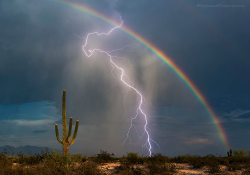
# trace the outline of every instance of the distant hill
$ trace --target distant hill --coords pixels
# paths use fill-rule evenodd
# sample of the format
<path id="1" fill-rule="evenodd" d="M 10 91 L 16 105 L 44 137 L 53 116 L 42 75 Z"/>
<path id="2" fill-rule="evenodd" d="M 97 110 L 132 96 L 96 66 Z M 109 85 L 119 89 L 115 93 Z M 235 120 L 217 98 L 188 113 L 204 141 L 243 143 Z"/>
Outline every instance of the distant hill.
<path id="1" fill-rule="evenodd" d="M 9 147 L 15 154 L 13 154 L 16 155 L 16 153 L 20 152 L 21 151 L 24 155 L 28 155 L 29 151 L 32 154 L 38 153 L 40 154 L 43 149 L 44 153 L 46 151 L 46 147 L 40 147 L 27 145 L 25 146 L 20 146 L 16 148 L 12 146 L 8 145 L 4 145 L 6 146 L 0 147 L 0 152 L 4 151 L 5 148 L 8 152 L 9 151 Z M 48 148 L 49 153 L 50 152 L 53 150 L 55 150 L 57 153 L 58 151 L 62 153 L 62 151 L 60 150 Z"/>

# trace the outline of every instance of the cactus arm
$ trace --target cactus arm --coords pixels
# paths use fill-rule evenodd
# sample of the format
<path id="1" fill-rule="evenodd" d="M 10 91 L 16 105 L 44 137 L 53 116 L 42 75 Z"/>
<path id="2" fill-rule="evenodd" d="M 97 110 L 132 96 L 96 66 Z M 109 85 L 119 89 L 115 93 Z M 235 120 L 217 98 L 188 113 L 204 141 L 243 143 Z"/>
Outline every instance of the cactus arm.
<path id="1" fill-rule="evenodd" d="M 76 138 L 78 129 L 79 121 L 78 119 L 76 122 L 74 133 L 72 138 L 70 142 L 69 141 L 69 145 L 72 145 L 74 142 Z"/>
<path id="2" fill-rule="evenodd" d="M 63 141 L 65 142 L 67 138 L 67 127 L 66 112 L 66 90 L 63 90 L 62 105 L 62 111 L 63 125 Z"/>
<path id="3" fill-rule="evenodd" d="M 74 118 L 70 117 L 69 130 L 67 140 L 68 143 L 70 140 L 72 129 L 72 125 L 73 119 Z"/>
<path id="4" fill-rule="evenodd" d="M 70 142 L 70 140 L 72 129 L 73 118 L 71 116 L 70 119 L 68 135 L 67 134 L 67 127 L 66 110 L 66 90 L 63 90 L 62 103 L 62 110 L 63 128 L 63 139 L 61 140 L 59 136 L 58 127 L 56 123 L 55 128 L 56 135 L 58 142 L 62 144 L 63 146 L 63 155 L 68 156 L 69 149 L 69 145 L 72 145 L 74 142 L 76 138 L 78 130 L 79 122 L 77 119 L 76 123 L 74 133 L 72 138 Z"/>
<path id="5" fill-rule="evenodd" d="M 62 144 L 64 142 L 60 139 L 58 129 L 58 125 L 56 123 L 55 125 L 55 129 L 56 135 L 58 142 Z"/>

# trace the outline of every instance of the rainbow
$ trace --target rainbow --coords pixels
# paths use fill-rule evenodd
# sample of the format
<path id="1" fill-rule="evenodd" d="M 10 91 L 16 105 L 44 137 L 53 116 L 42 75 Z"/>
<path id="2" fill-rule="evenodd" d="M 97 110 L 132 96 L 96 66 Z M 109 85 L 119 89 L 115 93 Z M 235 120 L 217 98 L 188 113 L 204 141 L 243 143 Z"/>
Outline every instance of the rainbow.
<path id="1" fill-rule="evenodd" d="M 189 78 L 169 57 L 151 43 L 145 39 L 141 36 L 130 29 L 124 26 L 120 27 L 122 28 L 118 28 L 136 40 L 143 45 L 160 59 L 167 65 L 168 65 L 171 70 L 182 80 L 200 102 L 209 116 L 215 126 L 215 127 L 222 142 L 226 149 L 227 151 L 230 147 L 230 145 L 225 132 L 220 122 L 218 117 L 203 94 L 201 92 Z M 53 1 L 70 7 L 81 11 L 96 18 L 101 20 L 114 26 L 116 26 L 120 25 L 120 24 L 111 19 L 96 11 L 86 6 L 76 3 L 63 0 L 50 0 L 48 1 Z"/>

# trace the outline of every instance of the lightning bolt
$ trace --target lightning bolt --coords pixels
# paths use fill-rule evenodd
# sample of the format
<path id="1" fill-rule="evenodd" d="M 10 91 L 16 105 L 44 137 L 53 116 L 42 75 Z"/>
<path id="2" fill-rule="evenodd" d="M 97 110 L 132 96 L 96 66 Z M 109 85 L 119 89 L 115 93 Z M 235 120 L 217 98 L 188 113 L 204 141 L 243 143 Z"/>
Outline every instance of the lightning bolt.
<path id="1" fill-rule="evenodd" d="M 127 92 L 132 89 L 138 95 L 139 99 L 139 104 L 136 111 L 136 115 L 135 116 L 130 118 L 130 126 L 128 130 L 126 139 L 124 140 L 123 144 L 129 139 L 131 143 L 130 132 L 131 132 L 131 128 L 135 128 L 136 131 L 139 137 L 139 135 L 133 123 L 133 122 L 138 116 L 140 113 L 144 118 L 145 120 L 144 131 L 140 139 L 141 139 L 145 133 L 147 138 L 145 144 L 141 147 L 147 147 L 148 149 L 149 155 L 151 158 L 152 152 L 152 146 L 151 142 L 153 142 L 158 146 L 159 146 L 155 141 L 150 138 L 150 136 L 147 125 L 148 125 L 148 117 L 144 111 L 143 112 L 142 106 L 145 99 L 144 98 L 140 91 L 135 88 L 133 83 L 126 74 L 123 68 L 119 67 L 113 60 L 112 58 L 122 58 L 120 57 L 110 55 L 111 52 L 122 50 L 125 48 L 130 46 L 131 45 L 126 45 L 125 47 L 118 49 L 110 51 L 106 51 L 95 48 L 90 50 L 86 50 L 86 46 L 88 45 L 88 40 L 91 35 L 99 35 L 97 36 L 106 35 L 110 35 L 114 30 L 119 28 L 122 26 L 123 22 L 121 17 L 120 16 L 121 21 L 120 25 L 116 26 L 106 33 L 100 33 L 96 32 L 88 33 L 85 39 L 85 43 L 82 47 L 82 49 L 87 57 L 91 57 L 96 51 L 99 52 L 106 54 L 109 58 L 110 63 L 112 67 L 112 68 L 111 72 L 116 81 L 115 75 L 114 77 L 113 73 L 113 69 L 115 68 L 119 70 L 120 70 L 121 74 L 120 77 L 120 81 L 130 89 Z M 127 81 L 125 79 L 126 77 Z"/>

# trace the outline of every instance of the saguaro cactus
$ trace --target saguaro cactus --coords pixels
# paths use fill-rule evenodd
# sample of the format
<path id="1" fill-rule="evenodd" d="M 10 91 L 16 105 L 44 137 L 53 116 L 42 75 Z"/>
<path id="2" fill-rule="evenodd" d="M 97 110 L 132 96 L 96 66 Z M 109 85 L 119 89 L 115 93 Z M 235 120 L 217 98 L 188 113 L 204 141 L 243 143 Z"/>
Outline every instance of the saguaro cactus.
<path id="1" fill-rule="evenodd" d="M 72 139 L 70 140 L 72 128 L 72 123 L 73 119 L 74 118 L 70 117 L 69 129 L 68 136 L 67 135 L 67 128 L 66 111 L 66 90 L 63 90 L 62 103 L 62 110 L 63 128 L 63 140 L 61 140 L 59 136 L 58 127 L 56 123 L 55 125 L 55 129 L 56 135 L 58 142 L 62 144 L 63 146 L 63 155 L 68 156 L 68 153 L 69 145 L 72 145 L 74 142 L 76 138 L 78 129 L 79 122 L 77 119 L 74 132 Z"/>
<path id="2" fill-rule="evenodd" d="M 231 157 L 233 154 L 233 152 L 231 148 L 228 152 L 227 150 L 228 157 Z"/>

